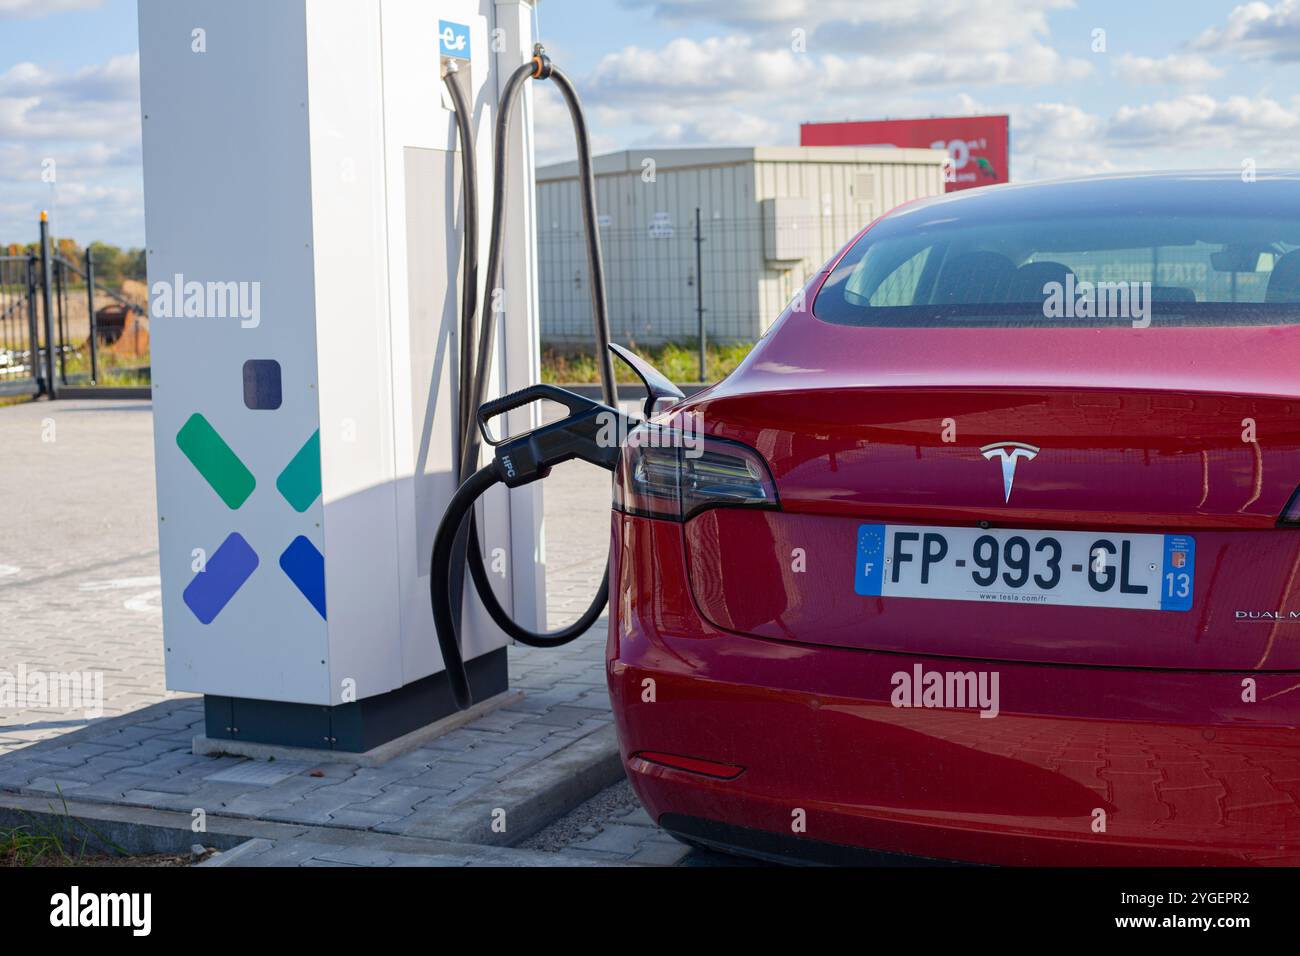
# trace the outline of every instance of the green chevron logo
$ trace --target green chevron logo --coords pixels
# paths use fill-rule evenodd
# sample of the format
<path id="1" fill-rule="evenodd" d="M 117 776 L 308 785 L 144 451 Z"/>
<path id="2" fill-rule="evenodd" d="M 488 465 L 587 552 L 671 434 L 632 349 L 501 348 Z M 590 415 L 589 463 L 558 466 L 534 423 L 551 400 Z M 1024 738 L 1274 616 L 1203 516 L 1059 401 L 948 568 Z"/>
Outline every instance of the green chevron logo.
<path id="1" fill-rule="evenodd" d="M 232 448 L 201 413 L 192 413 L 175 437 L 179 449 L 227 507 L 233 511 L 240 509 L 256 488 L 256 478 Z M 182 598 L 203 624 L 210 624 L 260 564 L 258 556 L 238 532 L 230 534 L 188 585 Z M 298 450 L 277 477 L 276 487 L 289 506 L 303 514 L 321 496 L 322 488 L 319 429 Z M 324 619 L 325 615 L 324 560 L 318 549 L 305 537 L 299 534 L 279 557 L 280 568 Z"/>
<path id="2" fill-rule="evenodd" d="M 320 495 L 322 490 L 322 484 L 320 462 L 320 437 L 318 429 L 301 448 L 277 478 L 276 487 L 287 502 L 299 513 L 305 512 Z"/>
<path id="3" fill-rule="evenodd" d="M 255 477 L 203 415 L 195 413 L 186 422 L 175 437 L 179 448 L 230 510 L 238 510 L 256 488 Z"/>

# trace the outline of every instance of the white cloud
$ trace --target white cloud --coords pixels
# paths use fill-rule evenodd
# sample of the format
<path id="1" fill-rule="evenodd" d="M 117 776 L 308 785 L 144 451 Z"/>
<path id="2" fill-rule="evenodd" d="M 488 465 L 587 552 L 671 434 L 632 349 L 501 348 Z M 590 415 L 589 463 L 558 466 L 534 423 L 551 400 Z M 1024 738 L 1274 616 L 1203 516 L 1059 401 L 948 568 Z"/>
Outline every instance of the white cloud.
<path id="1" fill-rule="evenodd" d="M 954 53 L 1002 51 L 1023 47 L 1038 47 L 1049 34 L 1047 12 L 1074 6 L 1070 0 L 929 0 L 923 4 L 907 0 L 872 3 L 809 3 L 807 16 L 820 20 L 809 48 L 895 53 L 917 51 Z"/>
<path id="2" fill-rule="evenodd" d="M 1222 100 L 1203 94 L 1190 94 L 1171 100 L 1159 101 L 1135 107 L 1121 107 L 1111 121 L 1107 136 L 1117 145 L 1168 146 L 1177 145 L 1181 148 L 1242 149 L 1273 145 L 1281 146 L 1294 141 L 1291 137 L 1278 141 L 1278 133 L 1293 134 L 1300 126 L 1300 111 L 1293 105 L 1289 107 L 1267 98 L 1230 97 Z"/>
<path id="3" fill-rule="evenodd" d="M 1222 76 L 1225 71 L 1200 56 L 1189 54 L 1174 54 L 1159 58 L 1152 58 L 1123 53 L 1114 60 L 1114 72 L 1117 77 L 1131 84 L 1160 85 L 1198 85 Z"/>
<path id="4" fill-rule="evenodd" d="M 1281 0 L 1277 3 L 1251 2 L 1235 7 L 1229 14 L 1225 26 L 1207 29 L 1191 44 L 1194 49 L 1221 52 L 1233 52 L 1250 59 L 1265 58 L 1281 62 L 1300 62 L 1300 0 Z"/>
<path id="5" fill-rule="evenodd" d="M 6 203 L 0 211 L 0 239 L 29 241 L 38 210 L 48 208 L 57 231 L 82 241 L 140 242 L 142 238 L 138 56 L 130 54 L 79 70 L 61 71 L 32 63 L 17 64 L 0 75 L 0 182 L 5 183 Z"/>
<path id="6" fill-rule="evenodd" d="M 604 56 L 580 83 L 593 126 L 614 149 L 662 146 L 796 144 L 800 122 L 889 116 L 972 115 L 976 112 L 972 90 L 1001 90 L 1080 81 L 1093 71 L 1089 62 L 1063 58 L 1053 49 L 1037 44 L 1012 50 L 908 51 L 889 53 L 796 53 L 784 44 L 767 44 L 752 34 L 732 33 L 701 38 L 679 37 L 658 48 L 630 46 Z M 566 122 L 538 96 L 539 162 L 545 163 L 573 156 Z M 560 123 L 561 135 L 550 133 L 548 115 Z"/>
<path id="7" fill-rule="evenodd" d="M 766 40 L 800 27 L 827 45 L 866 51 L 1002 49 L 1048 34 L 1046 12 L 1074 7 L 1074 0 L 931 0 L 923 4 L 908 0 L 740 0 L 621 0 L 624 7 L 649 10 L 656 18 L 679 23 L 711 23 L 742 29 L 750 35 L 763 32 Z"/>
<path id="8" fill-rule="evenodd" d="M 590 84 L 594 96 L 602 100 L 657 96 L 709 99 L 719 96 L 738 98 L 778 91 L 812 79 L 816 64 L 810 59 L 785 50 L 754 50 L 751 38 L 734 35 L 700 40 L 679 37 L 656 51 L 630 46 L 604 56 L 593 71 Z"/>
<path id="9" fill-rule="evenodd" d="M 57 13 L 98 8 L 102 4 L 102 0 L 0 0 L 0 19 L 13 18 L 35 18 Z"/>
<path id="10" fill-rule="evenodd" d="M 704 21 L 750 28 L 810 19 L 819 10 L 831 15 L 836 12 L 854 7 L 852 0 L 824 0 L 820 3 L 811 3 L 806 0 L 734 0 L 721 4 L 713 0 L 622 0 L 623 7 L 647 9 L 657 18 L 672 22 Z"/>
<path id="11" fill-rule="evenodd" d="M 83 68 L 73 73 L 63 74 L 49 71 L 31 62 L 18 63 L 0 76 L 0 96 L 13 96 L 54 95 L 78 101 L 117 101 L 139 104 L 139 53 L 114 56 L 104 63 Z"/>
<path id="12" fill-rule="evenodd" d="M 1115 168 L 1105 141 L 1105 120 L 1072 104 L 1058 103 L 1038 103 L 1026 107 L 1013 106 L 1005 111 L 1010 113 L 1013 145 L 1012 172 L 1015 180 L 1054 178 L 1088 175 L 1110 171 Z"/>
<path id="13" fill-rule="evenodd" d="M 1075 59 L 1067 60 L 1048 47 L 1037 46 L 1019 50 L 965 54 L 909 53 L 898 57 L 864 56 L 843 59 L 829 56 L 822 59 L 820 72 L 835 85 L 825 92 L 851 93 L 861 89 L 889 89 L 962 85 L 966 87 L 1004 86 L 1033 86 L 1056 83 L 1067 83 L 1085 78 L 1093 71 L 1090 62 Z"/>
<path id="14" fill-rule="evenodd" d="M 592 95 L 605 103 L 659 96 L 675 99 L 679 106 L 694 101 L 750 102 L 758 112 L 768 112 L 786 101 L 860 103 L 863 92 L 890 92 L 907 88 L 952 86 L 1033 85 L 1074 81 L 1088 76 L 1092 66 L 1084 60 L 1066 60 L 1050 48 L 1039 46 L 1021 50 L 961 54 L 916 52 L 895 56 L 862 55 L 854 56 L 799 54 L 787 49 L 757 47 L 749 36 L 734 35 L 702 39 L 678 38 L 656 51 L 633 46 L 602 57 L 591 77 Z"/>

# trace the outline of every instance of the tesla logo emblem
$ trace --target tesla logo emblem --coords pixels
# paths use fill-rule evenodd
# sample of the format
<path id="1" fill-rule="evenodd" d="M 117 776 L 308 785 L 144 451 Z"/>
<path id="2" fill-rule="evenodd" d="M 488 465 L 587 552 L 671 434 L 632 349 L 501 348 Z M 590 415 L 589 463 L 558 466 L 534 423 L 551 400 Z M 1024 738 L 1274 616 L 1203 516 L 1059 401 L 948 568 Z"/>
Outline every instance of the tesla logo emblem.
<path id="1" fill-rule="evenodd" d="M 1016 465 L 1019 459 L 1029 461 L 1034 459 L 1041 450 L 1037 447 L 1026 443 L 1006 441 L 993 443 L 982 447 L 980 451 L 986 459 L 991 460 L 1000 456 L 1004 487 L 1005 501 L 1009 502 L 1014 480 Z"/>

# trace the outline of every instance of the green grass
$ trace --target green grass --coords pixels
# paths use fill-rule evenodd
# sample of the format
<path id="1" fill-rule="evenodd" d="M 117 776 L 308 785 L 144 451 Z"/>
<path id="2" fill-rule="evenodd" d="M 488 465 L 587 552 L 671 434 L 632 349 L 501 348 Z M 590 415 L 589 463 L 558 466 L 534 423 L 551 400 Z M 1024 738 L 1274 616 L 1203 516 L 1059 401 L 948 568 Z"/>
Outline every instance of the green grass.
<path id="1" fill-rule="evenodd" d="M 541 377 L 543 382 L 554 384 L 591 384 L 599 382 L 599 373 L 593 349 L 544 346 L 541 355 Z M 648 361 L 674 383 L 695 383 L 700 381 L 697 344 L 688 341 L 649 347 L 629 346 L 631 350 Z M 753 347 L 752 343 L 707 345 L 707 382 L 716 382 L 734 370 Z M 638 379 L 624 363 L 615 359 L 616 380 L 620 383 L 635 383 Z"/>
<path id="2" fill-rule="evenodd" d="M 88 856 L 88 836 L 78 832 L 78 823 L 70 815 L 65 798 L 60 789 L 58 793 L 62 806 L 62 813 L 51 818 L 50 823 L 41 823 L 34 819 L 32 824 L 0 830 L 0 866 L 55 866 L 78 865 Z M 126 856 L 125 851 L 102 837 L 92 828 L 83 823 L 79 826 L 93 836 L 114 855 Z"/>
<path id="3" fill-rule="evenodd" d="M 57 836 L 45 833 L 31 832 L 29 827 L 20 827 L 9 830 L 0 830 L 0 866 L 37 866 L 48 865 L 51 861 L 68 862 L 73 860 Z"/>
<path id="4" fill-rule="evenodd" d="M 130 387 L 147 387 L 151 384 L 149 375 L 139 370 L 140 366 L 148 366 L 149 357 L 121 357 L 109 351 L 101 351 L 97 357 L 99 380 L 96 384 L 103 386 Z M 89 350 L 79 350 L 65 355 L 66 372 L 69 377 L 85 375 L 88 380 L 91 369 Z"/>

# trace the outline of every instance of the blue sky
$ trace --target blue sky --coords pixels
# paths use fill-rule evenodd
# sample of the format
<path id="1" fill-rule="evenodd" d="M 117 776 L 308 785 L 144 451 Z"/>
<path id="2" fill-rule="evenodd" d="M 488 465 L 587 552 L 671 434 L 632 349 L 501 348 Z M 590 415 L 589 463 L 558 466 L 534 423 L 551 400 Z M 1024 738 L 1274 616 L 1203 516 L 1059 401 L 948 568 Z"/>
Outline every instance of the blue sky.
<path id="1" fill-rule="evenodd" d="M 1012 116 L 1012 178 L 1028 179 L 1129 169 L 1300 165 L 1300 0 L 1077 0 L 543 0 L 539 11 L 542 36 L 553 56 L 573 76 L 588 108 L 597 151 L 653 146 L 794 144 L 800 121 L 1007 112 Z M 48 207 L 60 235 L 132 245 L 143 244 L 135 0 L 0 0 L 0 241 L 30 241 L 39 209 Z M 572 142 L 560 100 L 543 86 L 538 94 L 540 161 L 568 158 Z M 1097 29 L 1105 30 L 1105 52 L 1093 50 Z"/>

